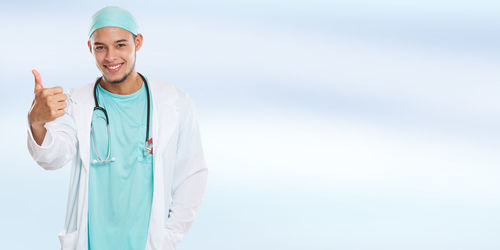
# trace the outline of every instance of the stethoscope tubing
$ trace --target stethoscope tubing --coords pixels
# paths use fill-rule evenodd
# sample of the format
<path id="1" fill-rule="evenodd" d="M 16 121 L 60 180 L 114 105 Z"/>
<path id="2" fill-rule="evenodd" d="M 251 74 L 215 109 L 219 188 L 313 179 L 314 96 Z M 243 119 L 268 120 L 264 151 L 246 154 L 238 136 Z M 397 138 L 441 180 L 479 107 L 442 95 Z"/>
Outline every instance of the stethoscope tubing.
<path id="1" fill-rule="evenodd" d="M 97 97 L 97 87 L 102 78 L 102 76 L 96 80 L 94 87 L 94 92 L 93 92 L 95 104 L 93 111 L 98 110 L 102 111 L 104 113 L 106 121 L 108 136 L 108 154 L 105 160 L 102 160 L 99 155 L 98 155 L 94 137 L 93 129 L 91 127 L 91 135 L 92 141 L 96 155 L 99 160 L 101 163 L 105 162 L 114 161 L 114 156 L 110 159 L 109 159 L 111 151 L 111 146 L 109 118 L 106 109 L 105 109 L 99 105 Z M 138 73 L 142 79 L 145 85 L 147 96 L 147 119 L 146 136 L 145 140 L 148 144 L 149 136 L 150 113 L 150 95 L 148 83 L 146 79 L 142 74 Z"/>

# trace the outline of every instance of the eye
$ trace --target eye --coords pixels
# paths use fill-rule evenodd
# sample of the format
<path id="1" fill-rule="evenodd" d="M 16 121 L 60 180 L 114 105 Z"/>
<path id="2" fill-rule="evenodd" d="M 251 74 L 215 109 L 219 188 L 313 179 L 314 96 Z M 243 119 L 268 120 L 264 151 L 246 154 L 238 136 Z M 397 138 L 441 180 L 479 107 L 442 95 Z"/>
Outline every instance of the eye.
<path id="1" fill-rule="evenodd" d="M 125 44 L 118 44 L 118 47 L 125 47 L 127 45 Z"/>
<path id="2" fill-rule="evenodd" d="M 97 46 L 96 45 L 95 50 L 99 51 L 104 49 L 104 46 Z"/>

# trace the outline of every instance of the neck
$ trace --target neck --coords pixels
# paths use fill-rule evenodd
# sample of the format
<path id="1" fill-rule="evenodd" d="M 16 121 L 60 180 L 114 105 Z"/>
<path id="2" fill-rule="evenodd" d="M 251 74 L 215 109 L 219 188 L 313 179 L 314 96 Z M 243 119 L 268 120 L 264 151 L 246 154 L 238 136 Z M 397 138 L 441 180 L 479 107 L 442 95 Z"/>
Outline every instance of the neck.
<path id="1" fill-rule="evenodd" d="M 142 79 L 139 74 L 135 71 L 132 71 L 128 76 L 123 82 L 117 83 L 110 83 L 106 81 L 103 76 L 100 82 L 101 87 L 110 92 L 115 94 L 124 95 L 128 95 L 136 92 L 141 88 L 142 84 Z"/>

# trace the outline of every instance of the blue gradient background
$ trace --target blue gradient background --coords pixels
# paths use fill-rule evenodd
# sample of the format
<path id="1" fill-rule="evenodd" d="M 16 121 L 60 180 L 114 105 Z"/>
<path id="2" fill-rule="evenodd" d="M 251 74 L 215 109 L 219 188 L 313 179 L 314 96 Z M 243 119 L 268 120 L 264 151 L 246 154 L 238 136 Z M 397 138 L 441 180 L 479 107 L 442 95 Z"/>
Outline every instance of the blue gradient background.
<path id="1" fill-rule="evenodd" d="M 0 181 L 0 249 L 59 249 L 57 234 L 63 226 L 70 167 L 54 171 L 44 171 L 33 162 L 26 149 L 26 115 L 31 103 L 34 84 L 30 70 L 35 68 L 41 73 L 45 87 L 59 85 L 68 89 L 92 82 L 99 73 L 85 43 L 90 16 L 105 5 L 118 5 L 131 10 L 138 20 L 144 37 L 144 45 L 137 55 L 137 70 L 149 77 L 170 82 L 187 91 L 195 99 L 209 171 L 207 192 L 198 217 L 187 236 L 178 246 L 178 250 L 199 249 L 334 249 L 338 250 L 463 249 L 500 249 L 500 131 L 499 43 L 500 5 L 497 1 L 364 1 L 313 1 L 229 1 L 204 1 L 91 1 L 70 3 L 63 1 L 19 1 L 0 4 L 0 21 L 2 29 L 0 68 L 1 82 L 0 100 L 4 123 L 0 126 L 2 159 Z"/>

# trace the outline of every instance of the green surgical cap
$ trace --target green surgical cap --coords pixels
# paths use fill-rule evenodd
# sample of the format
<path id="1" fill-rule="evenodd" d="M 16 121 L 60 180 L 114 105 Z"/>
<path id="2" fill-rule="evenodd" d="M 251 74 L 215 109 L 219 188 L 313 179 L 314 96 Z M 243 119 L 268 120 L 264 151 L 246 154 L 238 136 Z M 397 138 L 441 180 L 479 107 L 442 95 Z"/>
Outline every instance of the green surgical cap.
<path id="1" fill-rule="evenodd" d="M 135 19 L 130 12 L 122 8 L 114 6 L 108 6 L 98 11 L 92 16 L 91 21 L 89 33 L 89 39 L 96 30 L 100 28 L 107 27 L 117 27 L 122 28 L 131 32 L 132 34 L 137 35 L 138 33 L 138 27 L 137 23 Z"/>

